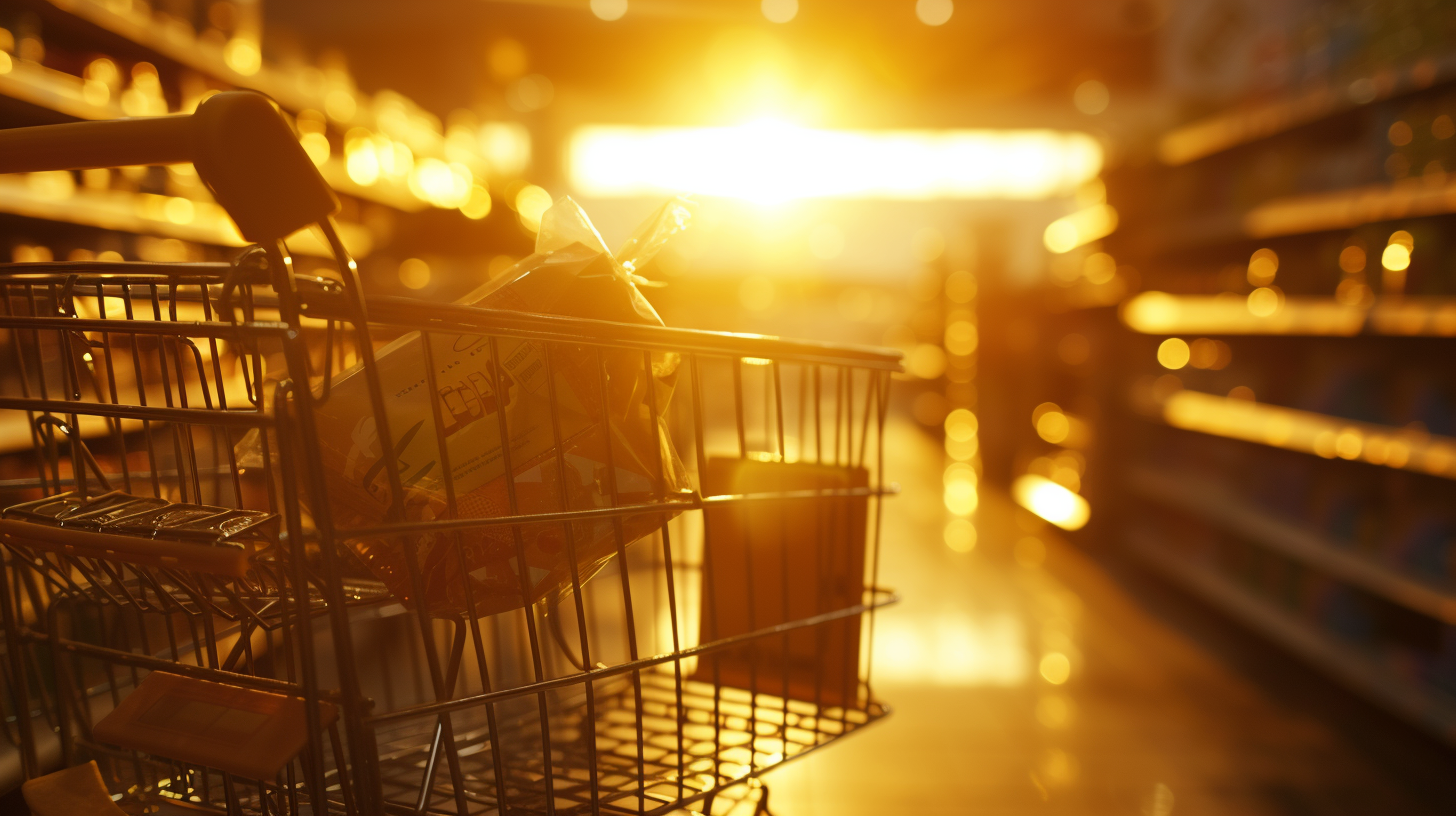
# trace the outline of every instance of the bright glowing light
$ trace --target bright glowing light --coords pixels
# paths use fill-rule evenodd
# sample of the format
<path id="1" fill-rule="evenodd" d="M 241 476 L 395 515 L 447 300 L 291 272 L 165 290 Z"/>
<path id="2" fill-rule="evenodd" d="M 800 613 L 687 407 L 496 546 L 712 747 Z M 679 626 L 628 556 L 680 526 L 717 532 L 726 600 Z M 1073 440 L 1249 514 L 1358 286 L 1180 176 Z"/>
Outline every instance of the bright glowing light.
<path id="1" fill-rule="evenodd" d="M 974 324 L 964 319 L 950 323 L 947 327 L 945 333 L 945 347 L 948 352 L 960 356 L 970 355 L 975 351 L 978 345 L 978 333 Z"/>
<path id="2" fill-rule="evenodd" d="M 432 276 L 431 270 L 425 261 L 415 258 L 410 258 L 401 263 L 398 272 L 398 276 L 401 283 L 408 288 L 416 290 L 424 288 L 430 283 Z"/>
<path id="3" fill-rule="evenodd" d="M 1094 79 L 1085 81 L 1078 85 L 1073 94 L 1073 101 L 1076 108 L 1084 114 L 1093 115 L 1099 114 L 1106 110 L 1110 102 L 1110 93 L 1108 87 L 1102 82 Z"/>
<path id="4" fill-rule="evenodd" d="M 1034 474 L 1026 474 L 1016 479 L 1012 486 L 1012 496 L 1018 504 L 1047 521 L 1063 529 L 1076 530 L 1084 526 L 1090 518 L 1090 506 L 1084 498 L 1051 480 Z"/>
<path id="5" fill-rule="evenodd" d="M 1117 228 L 1118 218 L 1117 211 L 1108 204 L 1100 204 L 1073 213 L 1058 219 L 1047 226 L 1044 232 L 1044 246 L 1053 253 L 1062 254 L 1111 234 Z"/>
<path id="6" fill-rule="evenodd" d="M 1246 302 L 1249 313 L 1256 317 L 1269 317 L 1276 313 L 1282 304 L 1282 294 L 1276 289 L 1272 287 L 1260 287 L 1249 294 Z"/>
<path id="7" fill-rule="evenodd" d="M 352 93 L 342 88 L 337 88 L 328 92 L 324 101 L 325 112 L 329 118 L 339 122 L 348 122 L 352 120 L 357 110 L 357 102 Z"/>
<path id="8" fill-rule="evenodd" d="M 224 62 L 232 69 L 242 75 L 249 76 L 256 74 L 261 69 L 261 54 L 258 44 L 250 40 L 242 38 L 235 38 L 227 42 L 224 48 Z"/>
<path id="9" fill-rule="evenodd" d="M 1404 271 L 1410 266 L 1411 253 L 1408 248 L 1400 244 L 1392 243 L 1384 249 L 1381 259 L 1382 265 L 1385 269 L 1393 271 Z"/>
<path id="10" fill-rule="evenodd" d="M 966 553 L 973 550 L 977 542 L 977 535 L 974 525 L 966 518 L 956 518 L 948 522 L 944 529 L 944 541 L 948 548 L 956 552 Z"/>
<path id="11" fill-rule="evenodd" d="M 191 200 L 181 197 L 168 197 L 164 206 L 164 212 L 167 220 L 172 223 L 180 225 L 190 224 L 195 218 L 195 207 Z"/>
<path id="12" fill-rule="evenodd" d="M 1273 283 L 1279 264 L 1278 256 L 1272 249 L 1262 248 L 1252 254 L 1247 271 L 1247 279 L 1251 285 L 1258 287 L 1268 286 Z"/>
<path id="13" fill-rule="evenodd" d="M 948 22 L 954 13 L 954 5 L 953 0 L 917 0 L 916 7 L 917 18 L 923 23 L 930 26 L 939 26 Z"/>
<path id="14" fill-rule="evenodd" d="M 322 133 L 304 133 L 300 138 L 301 145 L 309 157 L 316 166 L 321 165 L 329 159 L 331 148 L 327 136 Z"/>
<path id="15" fill-rule="evenodd" d="M 625 15 L 628 9 L 628 0 L 590 0 L 590 8 L 593 14 L 600 19 L 607 21 L 616 21 Z"/>
<path id="16" fill-rule="evenodd" d="M 460 206 L 461 212 L 472 220 L 479 220 L 485 218 L 491 210 L 492 204 L 490 194 L 484 186 L 474 185 L 466 202 Z"/>
<path id="17" fill-rule="evenodd" d="M 798 0 L 761 0 L 761 11 L 764 17 L 771 22 L 778 23 L 786 23 L 794 19 L 798 12 Z"/>
<path id="18" fill-rule="evenodd" d="M 1223 397 L 1194 391 L 1180 390 L 1168 396 L 1162 406 L 1164 420 L 1174 427 L 1331 458 L 1339 457 L 1456 480 L 1456 439 L 1410 430 L 1364 423 L 1231 397 Z"/>
<path id="19" fill-rule="evenodd" d="M 816 258 L 827 261 L 838 257 L 844 249 L 844 234 L 835 224 L 826 223 L 818 225 L 811 230 L 808 237 L 810 252 Z"/>
<path id="20" fill-rule="evenodd" d="M 909 200 L 962 199 L 1043 199 L 1067 194 L 1101 172 L 1102 147 L 1087 134 L 1047 130 L 843 131 L 814 129 L 777 121 L 766 120 L 738 126 L 706 128 L 651 128 L 620 126 L 587 126 L 571 137 L 568 153 L 569 174 L 574 186 L 585 194 L 598 197 L 652 196 L 685 192 L 771 203 L 804 198 L 843 198 Z"/>
<path id="21" fill-rule="evenodd" d="M 522 124 L 513 122 L 493 122 L 482 125 L 479 130 L 478 137 L 480 151 L 495 173 L 509 176 L 519 174 L 529 166 L 531 155 L 530 131 Z"/>
<path id="22" fill-rule="evenodd" d="M 1035 424 L 1038 435 L 1045 441 L 1052 444 L 1059 444 L 1066 440 L 1070 432 L 1070 423 L 1066 415 L 1059 411 L 1049 411 L 1042 414 L 1037 420 Z"/>
<path id="23" fill-rule="evenodd" d="M 357 128 L 350 131 L 345 140 L 346 171 L 351 180 L 363 186 L 370 186 L 378 181 L 381 171 L 380 154 L 368 132 L 361 128 Z M 392 158 L 392 150 L 389 152 Z"/>
<path id="24" fill-rule="evenodd" d="M 1071 668 L 1071 662 L 1067 656 L 1059 652 L 1050 652 L 1041 659 L 1039 666 L 1040 673 L 1045 680 L 1054 685 L 1064 684 L 1070 678 Z"/>
<path id="25" fill-rule="evenodd" d="M 471 171 L 463 165 L 456 163 L 446 163 L 436 158 L 425 158 L 416 163 L 409 177 L 409 189 L 418 197 L 438 207 L 447 208 L 457 207 L 469 200 L 473 179 Z"/>
<path id="26" fill-rule="evenodd" d="M 1289 334 L 1345 336 L 1357 334 L 1365 323 L 1367 308 L 1327 298 L 1307 298 L 1283 300 L 1272 290 L 1264 290 L 1274 296 L 1275 309 L 1264 315 L 1251 310 L 1250 300 L 1236 295 L 1204 296 L 1180 296 L 1156 291 L 1144 292 L 1128 300 L 1122 308 L 1122 320 L 1133 330 L 1148 334 L 1192 333 L 1209 334 Z M 1256 301 L 1254 305 L 1261 310 L 1267 306 Z"/>
<path id="27" fill-rule="evenodd" d="M 1190 348 L 1187 342 L 1175 337 L 1164 340 L 1159 346 L 1157 353 L 1157 360 L 1163 367 L 1174 370 L 1182 368 L 1189 363 L 1191 356 Z"/>
<path id="28" fill-rule="evenodd" d="M 947 437 L 959 442 L 964 442 L 974 438 L 978 429 L 978 420 L 972 412 L 964 408 L 959 408 L 950 412 L 945 419 L 945 426 Z"/>
<path id="29" fill-rule="evenodd" d="M 946 355 L 944 350 L 933 344 L 924 343 L 915 345 L 906 357 L 906 366 L 909 373 L 921 379 L 928 380 L 933 380 L 939 377 L 944 373 L 946 365 Z"/>
<path id="30" fill-rule="evenodd" d="M 533 231 L 538 231 L 543 213 L 553 204 L 550 194 L 541 187 L 533 185 L 527 185 L 517 193 L 515 201 L 515 208 L 523 224 Z"/>
<path id="31" fill-rule="evenodd" d="M 948 612 L 910 622 L 901 617 L 886 616 L 882 635 L 874 640 L 876 676 L 884 680 L 912 681 L 943 686 L 1014 686 L 1024 683 L 1034 667 L 1034 658 L 1026 651 L 1027 636 L 1021 618 L 1008 613 L 973 616 L 964 612 Z"/>

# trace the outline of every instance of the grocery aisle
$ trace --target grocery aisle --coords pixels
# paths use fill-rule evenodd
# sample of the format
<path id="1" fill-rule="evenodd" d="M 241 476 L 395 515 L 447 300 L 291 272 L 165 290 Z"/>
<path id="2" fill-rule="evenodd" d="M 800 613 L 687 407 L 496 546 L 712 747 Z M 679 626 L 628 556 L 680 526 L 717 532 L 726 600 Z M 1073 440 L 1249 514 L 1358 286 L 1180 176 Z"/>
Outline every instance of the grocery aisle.
<path id="1" fill-rule="evenodd" d="M 1172 601 L 1177 627 L 1150 613 L 1147 598 L 1133 598 L 1098 565 L 996 494 L 982 495 L 977 545 L 971 553 L 955 553 L 941 544 L 939 491 L 941 451 L 938 441 L 906 420 L 894 424 L 889 471 L 904 490 L 887 511 L 883 582 L 898 589 L 905 600 L 879 618 L 876 671 L 878 693 L 896 709 L 892 717 L 830 751 L 808 757 L 767 777 L 778 816 L 854 816 L 858 814 L 1015 814 L 1041 812 L 1077 814 L 1423 814 L 1445 811 L 1352 744 L 1350 736 L 1323 723 L 1321 708 L 1233 667 L 1177 616 L 1198 620 L 1198 610 Z M 1310 684 L 1311 696 L 1339 698 L 1341 692 L 1291 666 L 1263 666 Z M 1257 641 L 1237 641 L 1244 659 L 1261 655 Z"/>

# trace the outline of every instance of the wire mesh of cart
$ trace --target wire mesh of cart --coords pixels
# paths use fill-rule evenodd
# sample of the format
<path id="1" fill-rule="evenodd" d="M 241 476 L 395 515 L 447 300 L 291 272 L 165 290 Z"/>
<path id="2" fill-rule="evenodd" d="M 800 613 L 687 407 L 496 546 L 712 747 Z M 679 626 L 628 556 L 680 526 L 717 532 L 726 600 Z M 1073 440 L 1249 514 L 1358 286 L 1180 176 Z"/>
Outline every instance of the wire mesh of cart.
<path id="1" fill-rule="evenodd" d="M 3 514 L 8 684 L 16 717 L 28 777 L 42 772 L 39 745 L 57 734 L 64 765 L 95 758 L 110 792 L 248 813 L 651 813 L 732 807 L 723 792 L 884 716 L 869 683 L 874 611 L 894 598 L 877 584 L 885 422 L 895 352 L 361 295 L 356 268 L 328 220 L 337 203 L 275 113 L 249 94 L 219 94 L 190 116 L 0 133 L 3 172 L 191 161 L 254 247 L 230 264 L 10 266 L 3 280 L 21 392 L 0 397 L 0 414 L 22 417 L 36 457 L 24 500 Z M 295 275 L 283 237 L 314 223 L 335 253 L 340 282 Z"/>

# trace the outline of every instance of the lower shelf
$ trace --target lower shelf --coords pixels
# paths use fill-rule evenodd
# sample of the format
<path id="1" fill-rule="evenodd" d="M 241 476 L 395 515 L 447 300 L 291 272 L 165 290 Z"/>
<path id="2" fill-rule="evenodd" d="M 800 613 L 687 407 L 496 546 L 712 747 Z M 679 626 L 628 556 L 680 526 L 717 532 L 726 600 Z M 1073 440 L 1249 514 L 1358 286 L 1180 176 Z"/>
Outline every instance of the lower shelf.
<path id="1" fill-rule="evenodd" d="M 1441 691 L 1398 676 L 1364 651 L 1347 645 L 1317 630 L 1268 602 L 1248 592 L 1210 568 L 1193 562 L 1169 551 L 1151 536 L 1134 533 L 1127 539 L 1130 552 L 1161 574 L 1269 638 L 1345 685 L 1449 743 L 1456 744 L 1456 699 Z"/>

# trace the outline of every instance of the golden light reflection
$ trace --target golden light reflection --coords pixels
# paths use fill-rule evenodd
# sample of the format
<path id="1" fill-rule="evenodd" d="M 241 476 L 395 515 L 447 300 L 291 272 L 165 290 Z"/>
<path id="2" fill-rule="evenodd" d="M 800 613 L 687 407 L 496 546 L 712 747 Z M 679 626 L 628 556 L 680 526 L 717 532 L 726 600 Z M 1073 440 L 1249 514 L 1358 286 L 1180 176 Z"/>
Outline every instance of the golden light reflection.
<path id="1" fill-rule="evenodd" d="M 947 472 L 944 480 L 943 501 L 947 510 L 957 516 L 968 516 L 978 508 L 979 500 L 976 475 L 972 467 L 965 463 L 954 463 Z"/>
<path id="2" fill-rule="evenodd" d="M 1042 199 L 1064 195 L 1101 172 L 1102 146 L 1087 134 L 1047 130 L 856 131 L 816 129 L 776 120 L 761 120 L 737 126 L 700 128 L 659 128 L 616 126 L 586 126 L 572 135 L 567 152 L 570 182 L 584 194 L 601 197 L 649 196 L 685 192 L 771 203 L 808 198 L 840 198 L 910 200 L 965 199 Z"/>
<path id="3" fill-rule="evenodd" d="M 1039 405 L 1032 411 L 1032 423 L 1039 437 L 1049 443 L 1074 448 L 1085 447 L 1091 438 L 1092 432 L 1091 425 L 1081 418 L 1066 412 L 1054 403 L 1047 402 Z"/>
<path id="4" fill-rule="evenodd" d="M 1159 346 L 1157 352 L 1157 360 L 1163 367 L 1174 370 L 1182 368 L 1189 363 L 1191 356 L 1191 350 L 1188 343 L 1180 338 L 1175 337 L 1164 340 Z"/>
<path id="5" fill-rule="evenodd" d="M 943 536 L 946 546 L 955 552 L 966 553 L 970 552 L 975 548 L 977 541 L 977 533 L 975 527 L 967 518 L 954 518 L 947 523 L 944 529 Z"/>
<path id="6" fill-rule="evenodd" d="M 1020 616 L 1008 613 L 975 616 L 962 612 L 951 612 L 928 618 L 911 619 L 887 616 L 876 624 L 881 628 L 875 638 L 875 678 L 884 683 L 900 682 L 946 686 L 1015 686 L 1024 683 L 1030 674 L 1032 659 L 1027 650 L 1025 630 Z"/>
<path id="7" fill-rule="evenodd" d="M 1046 227 L 1043 238 L 1045 247 L 1053 253 L 1062 254 L 1112 234 L 1118 226 L 1118 214 L 1112 206 L 1102 203 L 1083 209 L 1058 219 Z"/>
<path id="8" fill-rule="evenodd" d="M 427 263 L 421 259 L 411 258 L 401 262 L 398 272 L 399 281 L 409 289 L 417 290 L 428 286 L 431 281 L 432 273 Z"/>
<path id="9" fill-rule="evenodd" d="M 1090 518 L 1090 506 L 1084 498 L 1048 478 L 1033 474 L 1027 474 L 1017 478 L 1012 484 L 1012 496 L 1017 503 L 1041 518 L 1063 529 L 1071 531 L 1082 528 Z"/>
<path id="10" fill-rule="evenodd" d="M 968 441 L 974 438 L 978 429 L 978 420 L 970 410 L 963 408 L 957 408 L 949 413 L 945 420 L 945 429 L 948 438 L 960 442 Z"/>
<path id="11" fill-rule="evenodd" d="M 1345 303 L 1333 298 L 1287 298 L 1271 289 L 1261 289 L 1257 298 L 1228 294 L 1209 296 L 1186 296 L 1154 291 L 1144 292 L 1126 301 L 1121 308 L 1122 320 L 1130 329 L 1147 334 L 1195 333 L 1216 334 L 1272 334 L 1350 336 L 1361 331 L 1372 310 L 1364 305 Z M 1450 332 L 1456 334 L 1456 303 L 1432 300 L 1419 306 L 1424 314 L 1449 313 Z"/>
<path id="12" fill-rule="evenodd" d="M 1269 286 L 1273 283 L 1279 266 L 1279 260 L 1277 255 L 1272 249 L 1262 248 L 1253 253 L 1247 268 L 1247 279 L 1250 284 L 1257 287 Z"/>
<path id="13" fill-rule="evenodd" d="M 1051 652 L 1044 655 L 1039 664 L 1039 672 L 1046 681 L 1054 685 L 1060 685 L 1066 683 L 1071 674 L 1071 661 L 1066 655 L 1060 652 Z"/>
<path id="14" fill-rule="evenodd" d="M 1283 304 L 1283 295 L 1276 287 L 1261 287 L 1252 291 L 1248 296 L 1246 302 L 1247 308 L 1250 314 L 1259 318 L 1273 316 Z"/>
<path id="15" fill-rule="evenodd" d="M 1162 418 L 1174 427 L 1311 454 L 1331 459 L 1336 457 L 1456 480 L 1456 439 L 1433 435 L 1415 430 L 1374 425 L 1232 397 L 1224 397 L 1183 389 L 1167 396 L 1162 405 Z"/>
<path id="16" fill-rule="evenodd" d="M 916 7 L 917 18 L 923 23 L 930 26 L 942 26 L 950 20 L 954 12 L 954 5 L 953 0 L 917 0 Z"/>
<path id="17" fill-rule="evenodd" d="M 523 225 L 534 232 L 539 230 L 541 219 L 546 210 L 550 208 L 553 202 L 550 193 L 538 186 L 532 185 L 527 185 L 520 190 L 515 197 L 514 206 Z"/>

